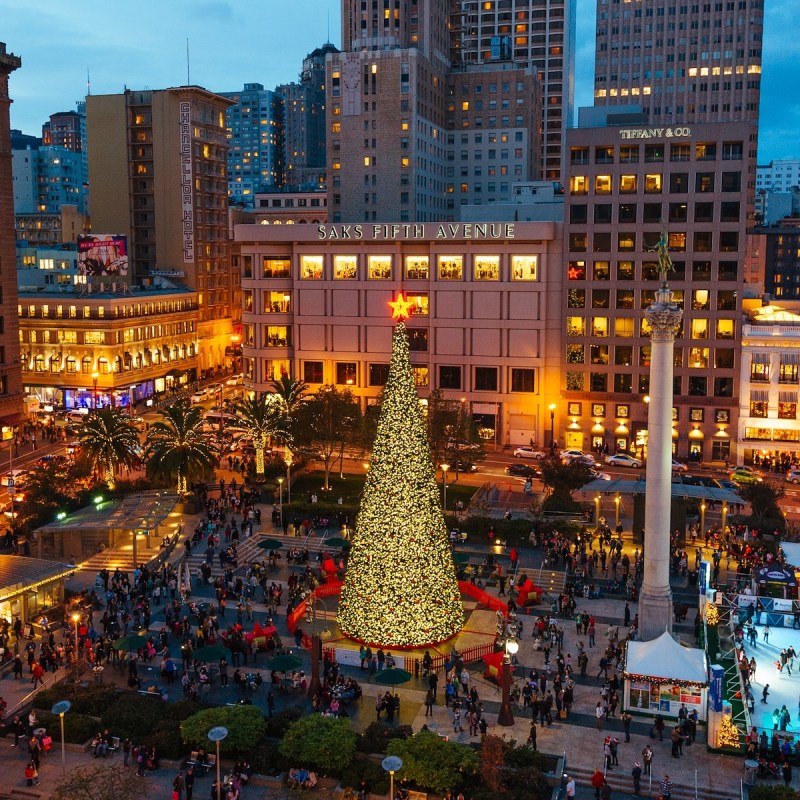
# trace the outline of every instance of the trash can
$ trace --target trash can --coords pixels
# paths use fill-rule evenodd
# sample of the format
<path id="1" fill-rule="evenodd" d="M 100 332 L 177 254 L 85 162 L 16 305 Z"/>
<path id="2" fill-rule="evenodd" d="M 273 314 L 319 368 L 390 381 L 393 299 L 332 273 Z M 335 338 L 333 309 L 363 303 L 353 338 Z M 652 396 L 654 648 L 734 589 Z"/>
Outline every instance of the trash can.
<path id="1" fill-rule="evenodd" d="M 749 759 L 744 761 L 744 777 L 743 782 L 747 785 L 753 785 L 755 784 L 758 767 L 758 761 L 751 759 Z"/>
<path id="2" fill-rule="evenodd" d="M 698 581 L 698 572 L 694 570 L 690 570 L 688 573 L 688 585 L 696 588 Z"/>

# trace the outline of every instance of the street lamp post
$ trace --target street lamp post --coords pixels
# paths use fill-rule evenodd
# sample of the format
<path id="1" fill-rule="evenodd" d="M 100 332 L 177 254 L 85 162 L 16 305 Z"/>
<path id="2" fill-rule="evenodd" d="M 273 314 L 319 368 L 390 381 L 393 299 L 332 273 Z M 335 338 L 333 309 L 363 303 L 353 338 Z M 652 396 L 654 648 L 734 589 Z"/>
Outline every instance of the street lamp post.
<path id="1" fill-rule="evenodd" d="M 615 498 L 615 526 L 618 527 L 620 522 L 620 511 L 621 499 L 618 493 Z"/>
<path id="2" fill-rule="evenodd" d="M 700 531 L 699 531 L 701 540 L 704 536 L 705 522 L 705 516 L 706 506 L 705 501 L 702 501 L 700 505 Z"/>
<path id="3" fill-rule="evenodd" d="M 555 448 L 554 422 L 555 412 L 557 406 L 554 403 L 549 405 L 550 416 L 551 426 L 551 449 Z"/>
<path id="4" fill-rule="evenodd" d="M 727 502 L 723 502 L 721 510 L 721 528 L 722 534 L 724 537 L 726 527 L 728 511 L 728 506 Z"/>
<path id="5" fill-rule="evenodd" d="M 285 456 L 284 458 L 287 469 L 287 502 L 291 504 L 291 468 L 293 461 L 292 452 L 287 446 L 285 449 Z"/>
<path id="6" fill-rule="evenodd" d="M 279 516 L 281 529 L 283 526 L 283 516 L 282 507 L 283 503 L 282 496 L 282 487 L 284 480 L 283 476 L 278 478 L 279 488 Z"/>
<path id="7" fill-rule="evenodd" d="M 209 740 L 215 742 L 216 746 L 216 783 L 217 787 L 216 796 L 217 800 L 221 800 L 222 791 L 220 765 L 220 741 L 227 737 L 228 731 L 226 727 L 220 726 L 211 729 L 208 733 Z"/>
<path id="8" fill-rule="evenodd" d="M 511 705 L 510 698 L 512 679 L 512 657 L 517 653 L 519 645 L 517 641 L 513 639 L 508 639 L 505 645 L 505 652 L 502 663 L 502 693 L 501 708 L 497 720 L 497 724 L 504 727 L 509 727 L 513 726 L 515 721 Z"/>
<path id="9" fill-rule="evenodd" d="M 93 409 L 97 410 L 98 404 L 98 396 L 97 391 L 99 375 L 98 371 L 93 371 L 91 375 L 93 382 Z"/>
<path id="10" fill-rule="evenodd" d="M 599 526 L 600 512 L 600 507 L 601 497 L 598 493 L 594 498 L 595 502 L 595 520 L 594 518 L 595 527 Z"/>
<path id="11" fill-rule="evenodd" d="M 79 636 L 78 627 L 80 619 L 80 614 L 74 613 L 71 618 L 74 624 L 75 636 L 75 657 L 76 673 L 75 682 L 79 683 L 79 657 L 80 653 L 79 642 Z"/>
<path id="12" fill-rule="evenodd" d="M 310 699 L 321 692 L 322 685 L 320 679 L 320 663 L 322 659 L 322 641 L 321 636 L 317 629 L 316 623 L 317 619 L 317 603 L 322 604 L 326 620 L 328 615 L 327 608 L 323 600 L 317 597 L 312 589 L 306 598 L 307 606 L 306 620 L 309 625 L 312 625 L 311 650 L 311 659 L 312 673 L 307 695 Z"/>
<path id="13" fill-rule="evenodd" d="M 71 707 L 71 702 L 67 700 L 63 700 L 56 703 L 51 709 L 51 713 L 60 717 L 61 749 L 62 775 L 65 773 L 65 746 L 64 723 L 64 715 Z"/>
<path id="14" fill-rule="evenodd" d="M 442 472 L 443 494 L 443 512 L 446 513 L 447 487 L 447 481 L 446 476 L 449 469 L 450 465 L 446 463 L 442 463 L 440 466 Z"/>

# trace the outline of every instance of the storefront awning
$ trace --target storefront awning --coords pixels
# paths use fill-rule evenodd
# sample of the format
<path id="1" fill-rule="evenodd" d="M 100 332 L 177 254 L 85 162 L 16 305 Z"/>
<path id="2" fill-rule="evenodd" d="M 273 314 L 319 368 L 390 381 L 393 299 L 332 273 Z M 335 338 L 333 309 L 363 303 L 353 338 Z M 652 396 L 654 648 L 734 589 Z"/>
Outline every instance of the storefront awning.
<path id="1" fill-rule="evenodd" d="M 33 588 L 45 582 L 61 577 L 66 577 L 75 572 L 76 567 L 58 562 L 30 557 L 7 555 L 0 555 L 0 602 L 17 595 L 22 591 Z"/>

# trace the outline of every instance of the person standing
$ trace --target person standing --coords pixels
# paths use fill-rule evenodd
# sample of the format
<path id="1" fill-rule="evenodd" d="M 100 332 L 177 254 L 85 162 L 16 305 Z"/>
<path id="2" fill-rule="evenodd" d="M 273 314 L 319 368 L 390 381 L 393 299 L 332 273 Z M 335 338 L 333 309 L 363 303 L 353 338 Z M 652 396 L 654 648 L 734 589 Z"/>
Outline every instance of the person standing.
<path id="1" fill-rule="evenodd" d="M 762 691 L 762 696 L 761 703 L 763 704 L 767 704 L 768 700 L 769 690 L 769 686 L 771 686 L 767 683 L 764 687 Z"/>
<path id="2" fill-rule="evenodd" d="M 434 698 L 433 691 L 430 687 L 427 691 L 425 699 L 425 705 L 426 709 L 425 716 L 433 716 Z"/>
<path id="3" fill-rule="evenodd" d="M 574 800 L 576 793 L 576 786 L 574 778 L 568 775 L 565 777 L 567 781 L 565 793 L 567 800 Z"/>
<path id="4" fill-rule="evenodd" d="M 183 774 L 181 769 L 173 781 L 173 797 L 175 797 L 175 792 L 177 792 L 177 798 L 174 800 L 183 800 L 183 792 L 185 784 Z"/>
<path id="5" fill-rule="evenodd" d="M 132 746 L 131 740 L 127 737 L 122 742 L 123 762 L 124 768 L 129 766 L 130 755 Z"/>
<path id="6" fill-rule="evenodd" d="M 602 731 L 603 729 L 604 718 L 605 716 L 603 708 L 601 702 L 597 701 L 595 712 L 596 722 L 596 727 L 598 731 Z"/>
<path id="7" fill-rule="evenodd" d="M 185 777 L 184 782 L 186 794 L 186 800 L 192 800 L 194 779 L 195 778 L 193 770 L 193 766 L 190 766 Z"/>
<path id="8" fill-rule="evenodd" d="M 670 781 L 669 776 L 665 774 L 662 780 L 659 785 L 659 789 L 661 796 L 663 800 L 671 800 L 671 795 L 673 787 L 673 783 Z"/>
<path id="9" fill-rule="evenodd" d="M 535 752 L 537 749 L 537 729 L 535 719 L 531 721 L 529 735 L 527 742 L 532 748 Z"/>
<path id="10" fill-rule="evenodd" d="M 626 711 L 621 714 L 621 722 L 622 720 L 625 736 L 625 742 L 628 743 L 631 741 L 630 735 L 630 731 L 632 720 L 632 716 Z"/>
<path id="11" fill-rule="evenodd" d="M 642 768 L 641 763 L 637 761 L 633 766 L 631 775 L 633 779 L 634 793 L 635 796 L 639 796 L 641 792 L 641 782 Z"/>
<path id="12" fill-rule="evenodd" d="M 651 747 L 648 743 L 642 751 L 643 766 L 644 768 L 644 774 L 648 775 L 652 775 L 652 763 L 654 754 Z"/>

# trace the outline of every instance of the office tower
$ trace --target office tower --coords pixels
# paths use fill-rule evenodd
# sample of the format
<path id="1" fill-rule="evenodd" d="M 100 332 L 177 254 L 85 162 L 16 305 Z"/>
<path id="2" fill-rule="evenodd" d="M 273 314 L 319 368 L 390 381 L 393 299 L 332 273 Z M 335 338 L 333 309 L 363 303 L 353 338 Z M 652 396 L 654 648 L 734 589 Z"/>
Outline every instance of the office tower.
<path id="1" fill-rule="evenodd" d="M 711 2 L 691 2 L 687 0 L 641 0 L 621 4 L 607 0 L 598 0 L 595 63 L 595 105 L 616 106 L 639 102 L 651 125 L 667 125 L 748 120 L 757 123 L 759 111 L 764 0 L 715 0 Z"/>
<path id="2" fill-rule="evenodd" d="M 455 3 L 451 19 L 451 42 L 453 69 L 475 65 L 507 68 L 511 65 L 520 69 L 532 68 L 539 77 L 543 99 L 539 126 L 540 140 L 535 148 L 541 159 L 539 173 L 542 179 L 558 182 L 562 181 L 564 140 L 567 127 L 572 126 L 574 93 L 576 0 L 508 0 L 504 2 L 486 2 L 482 0 L 463 0 Z M 531 96 L 527 86 L 517 97 Z"/>
<path id="3" fill-rule="evenodd" d="M 17 422 L 16 417 L 22 410 L 22 389 L 20 363 L 19 333 L 17 311 L 17 292 L 12 172 L 10 141 L 10 114 L 9 75 L 21 66 L 21 59 L 7 51 L 6 44 L 0 41 L 0 437 L 6 439 L 12 436 L 11 425 Z"/>
<path id="4" fill-rule="evenodd" d="M 224 111 L 232 102 L 195 85 L 159 90 L 128 91 L 115 95 L 92 95 L 86 99 L 93 213 L 92 226 L 94 232 L 126 235 L 133 283 L 158 273 L 197 291 L 199 311 L 199 347 L 201 371 L 224 366 L 231 361 L 225 350 L 230 350 L 235 315 L 240 305 L 234 302 L 227 225 L 227 142 Z"/>
<path id="5" fill-rule="evenodd" d="M 232 102 L 225 112 L 228 135 L 228 194 L 231 202 L 252 206 L 255 194 L 268 188 L 283 185 L 283 112 L 281 100 L 277 93 L 263 88 L 261 83 L 245 83 L 242 91 L 219 93 Z"/>
<path id="6" fill-rule="evenodd" d="M 88 214 L 88 175 L 83 154 L 63 147 L 43 145 L 34 149 L 12 150 L 12 167 L 14 179 L 14 206 L 16 214 L 29 214 L 33 213 L 58 214 L 64 204 L 77 206 L 80 214 Z"/>
<path id="7" fill-rule="evenodd" d="M 332 221 L 371 221 L 375 220 L 426 221 L 458 219 L 460 205 L 510 201 L 512 182 L 538 179 L 542 174 L 560 180 L 562 135 L 572 103 L 572 7 L 569 2 L 539 7 L 523 0 L 500 3 L 469 0 L 440 0 L 427 3 L 345 0 L 342 13 L 343 52 L 328 58 L 327 104 L 330 128 L 328 153 L 329 207 Z"/>
<path id="8" fill-rule="evenodd" d="M 562 387 L 566 408 L 560 409 L 567 447 L 621 451 L 646 457 L 648 376 L 651 355 L 650 330 L 643 311 L 653 302 L 658 283 L 654 250 L 666 225 L 668 247 L 675 269 L 667 279 L 684 316 L 674 349 L 674 453 L 681 459 L 723 462 L 733 457 L 732 436 L 736 430 L 737 403 L 734 398 L 740 364 L 737 346 L 740 327 L 748 201 L 747 174 L 750 122 L 680 126 L 657 133 L 645 122 L 616 125 L 612 108 L 605 123 L 568 132 L 569 183 L 566 204 L 566 288 L 562 302 L 564 317 L 564 369 Z"/>

